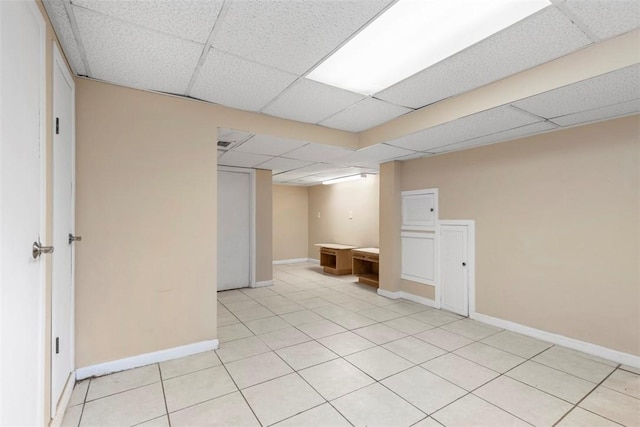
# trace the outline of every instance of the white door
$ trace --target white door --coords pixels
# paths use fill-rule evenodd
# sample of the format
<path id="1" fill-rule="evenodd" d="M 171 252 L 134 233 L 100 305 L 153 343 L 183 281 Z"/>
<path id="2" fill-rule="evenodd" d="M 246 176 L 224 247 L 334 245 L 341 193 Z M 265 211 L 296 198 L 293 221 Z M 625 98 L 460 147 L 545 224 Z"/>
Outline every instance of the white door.
<path id="1" fill-rule="evenodd" d="M 74 83 L 55 44 L 54 45 L 53 78 L 53 244 L 56 250 L 52 257 L 53 265 L 52 269 L 51 354 L 51 413 L 54 418 L 61 394 L 73 370 L 73 264 L 72 252 L 73 244 L 68 237 L 74 234 L 73 208 L 74 176 Z"/>
<path id="2" fill-rule="evenodd" d="M 34 1 L 0 1 L 0 426 L 36 426 L 44 423 L 44 256 L 32 257 L 33 241 L 46 244 L 44 232 L 44 67 L 44 21 Z"/>
<path id="3" fill-rule="evenodd" d="M 442 308 L 467 317 L 469 313 L 469 269 L 470 265 L 469 254 L 469 225 L 440 225 L 440 260 L 441 268 L 440 272 L 441 292 L 441 306 Z"/>
<path id="4" fill-rule="evenodd" d="M 218 254 L 217 258 L 218 266 L 218 290 L 223 290 L 251 286 L 252 258 L 252 186 L 253 174 L 249 171 L 241 171 L 218 169 Z"/>

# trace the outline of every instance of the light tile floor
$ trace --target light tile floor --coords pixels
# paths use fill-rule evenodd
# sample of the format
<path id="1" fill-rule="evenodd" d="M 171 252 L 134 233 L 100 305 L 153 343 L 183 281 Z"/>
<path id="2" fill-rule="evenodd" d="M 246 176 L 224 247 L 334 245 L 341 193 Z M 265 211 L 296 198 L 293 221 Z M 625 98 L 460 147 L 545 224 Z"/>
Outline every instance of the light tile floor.
<path id="1" fill-rule="evenodd" d="M 79 382 L 75 387 L 63 426 L 272 426 L 556 426 L 640 426 L 640 371 L 490 326 L 449 313 L 402 300 L 393 300 L 378 296 L 373 288 L 356 284 L 352 276 L 335 277 L 323 274 L 317 265 L 302 263 L 274 267 L 274 287 L 226 291 L 218 293 L 219 350 L 213 351 Z"/>

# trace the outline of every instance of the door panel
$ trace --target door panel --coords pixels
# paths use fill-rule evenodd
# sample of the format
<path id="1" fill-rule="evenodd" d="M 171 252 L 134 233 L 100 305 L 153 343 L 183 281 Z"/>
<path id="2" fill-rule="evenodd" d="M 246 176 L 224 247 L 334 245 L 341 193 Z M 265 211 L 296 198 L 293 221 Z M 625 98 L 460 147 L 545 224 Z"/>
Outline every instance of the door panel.
<path id="1" fill-rule="evenodd" d="M 44 21 L 34 2 L 14 2 L 0 1 L 0 350 L 0 425 L 22 426 L 42 425 L 44 418 L 44 285 L 43 256 L 33 259 L 32 244 L 39 240 L 45 245 L 44 237 L 43 164 L 44 92 Z"/>
<path id="2" fill-rule="evenodd" d="M 218 290 L 223 290 L 251 286 L 251 234 L 252 230 L 251 199 L 251 181 L 253 176 L 249 173 L 239 172 L 234 172 L 219 170 L 218 175 L 218 280 Z"/>
<path id="3" fill-rule="evenodd" d="M 73 83 L 59 54 L 55 56 L 53 68 L 53 207 L 53 242 L 55 249 L 52 259 L 53 263 L 52 272 L 51 371 L 51 405 L 52 417 L 55 416 L 56 408 L 64 387 L 73 369 L 73 284 L 72 243 L 69 243 L 69 234 L 74 234 L 73 219 L 73 130 L 74 124 Z"/>
<path id="4" fill-rule="evenodd" d="M 445 225 L 440 227 L 441 264 L 442 308 L 464 316 L 468 316 L 468 267 L 467 269 L 468 255 L 469 227 L 462 225 Z"/>

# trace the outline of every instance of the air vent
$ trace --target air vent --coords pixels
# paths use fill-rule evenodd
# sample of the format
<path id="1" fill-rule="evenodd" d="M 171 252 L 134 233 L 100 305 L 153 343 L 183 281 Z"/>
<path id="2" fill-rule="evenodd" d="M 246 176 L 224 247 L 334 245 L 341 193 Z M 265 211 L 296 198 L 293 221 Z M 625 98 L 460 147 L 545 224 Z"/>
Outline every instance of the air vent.
<path id="1" fill-rule="evenodd" d="M 232 141 L 218 141 L 217 144 L 218 148 L 219 147 L 225 148 L 232 144 Z"/>

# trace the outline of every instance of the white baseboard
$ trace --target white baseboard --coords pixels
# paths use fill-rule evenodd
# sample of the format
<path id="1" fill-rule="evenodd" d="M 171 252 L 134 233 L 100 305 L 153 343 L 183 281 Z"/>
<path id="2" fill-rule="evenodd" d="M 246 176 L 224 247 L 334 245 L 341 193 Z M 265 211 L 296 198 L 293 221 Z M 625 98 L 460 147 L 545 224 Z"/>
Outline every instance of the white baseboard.
<path id="1" fill-rule="evenodd" d="M 308 257 L 307 262 L 319 265 L 320 264 L 320 260 L 319 259 L 315 259 L 309 258 Z"/>
<path id="2" fill-rule="evenodd" d="M 274 282 L 273 280 L 266 280 L 268 281 L 264 281 L 256 282 L 253 286 L 252 284 L 251 288 L 257 288 L 271 286 L 275 283 Z"/>
<path id="3" fill-rule="evenodd" d="M 80 380 L 91 377 L 105 375 L 111 373 L 174 359 L 216 349 L 219 347 L 219 341 L 214 339 L 158 351 L 139 355 L 80 368 L 76 369 L 76 379 Z"/>
<path id="4" fill-rule="evenodd" d="M 434 308 L 440 308 L 436 301 L 428 298 L 422 297 L 409 293 L 402 291 L 390 291 L 383 289 L 379 288 L 377 292 L 379 295 L 387 297 L 393 299 L 404 299 L 428 306 Z"/>
<path id="5" fill-rule="evenodd" d="M 272 265 L 292 264 L 293 263 L 303 263 L 308 262 L 308 258 L 297 258 L 295 259 L 274 260 Z"/>
<path id="6" fill-rule="evenodd" d="M 75 372 L 71 372 L 68 378 L 56 408 L 56 413 L 49 423 L 49 427 L 61 427 L 65 412 L 67 408 L 71 398 L 73 389 L 75 385 L 76 381 L 76 376 Z"/>
<path id="7" fill-rule="evenodd" d="M 575 339 L 541 330 L 524 325 L 478 313 L 471 313 L 470 318 L 478 321 L 484 323 L 528 336 L 558 345 L 579 351 L 619 363 L 637 368 L 640 368 L 640 356 L 633 355 Z"/>

